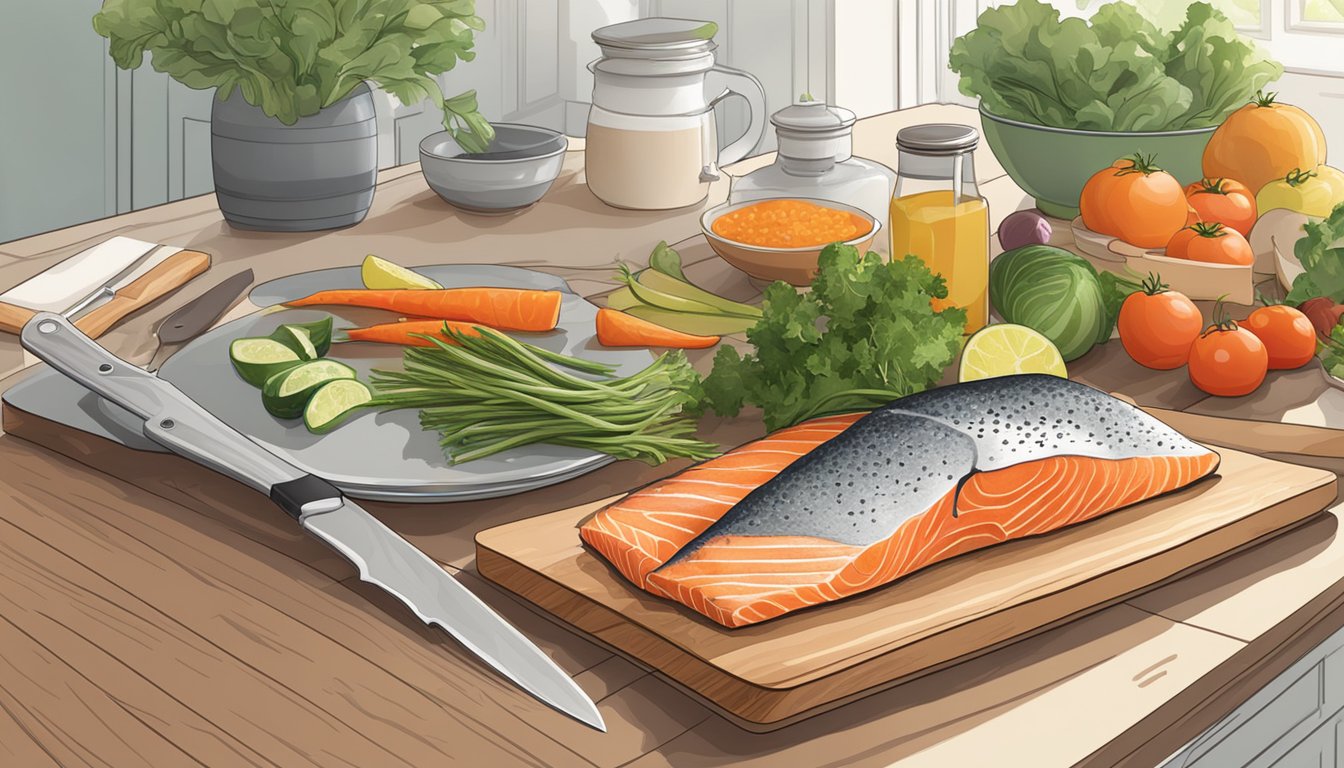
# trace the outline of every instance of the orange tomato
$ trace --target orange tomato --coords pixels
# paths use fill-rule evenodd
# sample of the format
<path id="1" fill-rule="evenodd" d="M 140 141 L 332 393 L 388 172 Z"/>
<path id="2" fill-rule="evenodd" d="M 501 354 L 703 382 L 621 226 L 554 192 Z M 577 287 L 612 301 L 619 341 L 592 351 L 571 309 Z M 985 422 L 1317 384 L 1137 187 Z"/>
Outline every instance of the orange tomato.
<path id="1" fill-rule="evenodd" d="M 1196 338 L 1191 346 L 1188 367 L 1189 378 L 1196 387 L 1209 394 L 1219 396 L 1241 396 L 1251 393 L 1264 381 L 1268 368 L 1268 353 L 1265 346 L 1256 335 L 1227 318 L 1220 302 L 1215 308 L 1215 316 L 1220 318 Z"/>
<path id="2" fill-rule="evenodd" d="M 1205 178 L 1184 188 L 1188 201 L 1199 221 L 1210 223 L 1216 222 L 1235 230 L 1247 238 L 1258 216 L 1254 194 L 1243 184 L 1235 180 L 1222 178 L 1214 179 Z"/>
<path id="3" fill-rule="evenodd" d="M 1295 168 L 1312 168 L 1326 161 L 1325 139 L 1319 124 L 1304 111 L 1296 106 L 1276 103 L 1276 94 L 1259 92 L 1253 100 L 1230 115 L 1215 131 L 1204 151 L 1202 160 L 1204 176 L 1211 178 L 1233 178 L 1245 184 L 1253 193 L 1268 183 L 1283 178 Z"/>
<path id="4" fill-rule="evenodd" d="M 1207 223 L 1201 222 L 1180 229 L 1166 244 L 1166 255 L 1173 258 L 1181 258 L 1199 262 L 1245 266 L 1253 264 L 1254 254 L 1246 238 L 1238 232 L 1219 223 Z"/>
<path id="5" fill-rule="evenodd" d="M 1259 308 L 1252 312 L 1242 325 L 1260 339 L 1268 352 L 1268 369 L 1273 370 L 1294 369 L 1303 366 L 1312 359 L 1316 350 L 1316 333 L 1310 320 L 1302 311 L 1286 305 L 1272 305 Z"/>
<path id="6" fill-rule="evenodd" d="M 1150 275 L 1143 283 L 1143 289 L 1127 297 L 1121 306 L 1117 326 L 1123 347 L 1136 362 L 1147 367 L 1162 370 L 1178 368 L 1187 362 L 1192 344 L 1202 329 L 1202 318 L 1198 309 L 1189 298 L 1179 292 L 1169 291 L 1157 275 Z"/>
<path id="7" fill-rule="evenodd" d="M 1112 236 L 1142 248 L 1161 248 L 1185 224 L 1189 207 L 1183 188 L 1176 179 L 1155 165 L 1154 157 L 1137 154 L 1130 158 L 1117 160 L 1113 165 L 1094 174 L 1085 184 L 1080 199 L 1080 214 L 1086 227 L 1094 232 Z"/>
<path id="8" fill-rule="evenodd" d="M 1194 207 L 1187 204 L 1187 216 L 1185 226 L 1189 227 L 1202 221 L 1202 219 L 1199 213 Z"/>

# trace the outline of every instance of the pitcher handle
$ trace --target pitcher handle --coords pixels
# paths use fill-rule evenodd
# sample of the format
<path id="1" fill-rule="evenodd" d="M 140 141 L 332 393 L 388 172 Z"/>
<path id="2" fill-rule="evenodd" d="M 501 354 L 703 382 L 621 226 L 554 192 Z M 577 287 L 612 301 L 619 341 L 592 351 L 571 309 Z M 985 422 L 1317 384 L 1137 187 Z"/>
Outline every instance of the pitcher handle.
<path id="1" fill-rule="evenodd" d="M 729 97 L 736 96 L 745 99 L 749 107 L 748 126 L 742 135 L 720 150 L 718 154 L 717 165 L 727 165 L 743 159 L 756 148 L 764 135 L 766 123 L 765 114 L 766 109 L 764 89 L 759 80 L 748 72 L 721 65 L 715 65 L 711 71 L 710 79 L 717 73 L 720 79 L 729 82 L 728 86 L 710 102 L 712 106 Z"/>

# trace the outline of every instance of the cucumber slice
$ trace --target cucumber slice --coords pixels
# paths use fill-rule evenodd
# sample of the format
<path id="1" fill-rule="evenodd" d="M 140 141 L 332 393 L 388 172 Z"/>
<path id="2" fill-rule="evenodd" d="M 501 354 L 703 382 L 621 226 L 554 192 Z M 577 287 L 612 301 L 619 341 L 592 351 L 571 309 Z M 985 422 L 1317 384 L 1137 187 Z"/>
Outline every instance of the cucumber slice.
<path id="1" fill-rule="evenodd" d="M 255 387 L 262 387 L 271 376 L 299 365 L 302 361 L 292 348 L 271 338 L 257 337 L 246 337 L 233 340 L 230 345 L 229 356 L 234 368 L 243 379 Z"/>
<path id="2" fill-rule="evenodd" d="M 355 379 L 340 379 L 324 383 L 310 398 L 303 412 L 304 423 L 311 432 L 322 433 L 332 430 L 342 422 L 348 414 L 364 406 L 372 400 L 372 394 L 367 386 Z"/>
<path id="3" fill-rule="evenodd" d="M 315 353 L 313 359 L 321 357 L 327 354 L 331 346 L 333 333 L 333 321 L 330 315 L 319 320 L 303 323 L 293 323 L 282 326 L 292 329 L 301 329 L 305 331 Z"/>
<path id="4" fill-rule="evenodd" d="M 301 415 L 312 394 L 324 384 L 337 379 L 353 379 L 356 374 L 350 367 L 333 360 L 313 360 L 275 374 L 267 379 L 262 389 L 262 403 L 268 412 L 279 418 L 296 418 Z"/>
<path id="5" fill-rule="evenodd" d="M 278 327 L 270 334 L 269 338 L 289 348 L 296 353 L 300 360 L 305 361 L 316 360 L 319 356 L 306 330 L 294 325 L 283 325 Z"/>

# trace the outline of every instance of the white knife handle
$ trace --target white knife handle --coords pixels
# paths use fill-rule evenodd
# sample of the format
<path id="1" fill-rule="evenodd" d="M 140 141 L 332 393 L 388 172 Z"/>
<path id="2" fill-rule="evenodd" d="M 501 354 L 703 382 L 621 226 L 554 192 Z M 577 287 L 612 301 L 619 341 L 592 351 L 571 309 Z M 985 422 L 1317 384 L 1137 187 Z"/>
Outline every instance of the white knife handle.
<path id="1" fill-rule="evenodd" d="M 170 383 L 119 359 L 90 339 L 61 315 L 41 311 L 23 327 L 20 339 L 24 348 L 91 391 L 145 419 L 144 435 L 166 448 L 268 495 L 298 520 L 303 514 L 329 510 L 340 504 L 340 493 L 335 488 L 287 463 L 215 417 Z"/>

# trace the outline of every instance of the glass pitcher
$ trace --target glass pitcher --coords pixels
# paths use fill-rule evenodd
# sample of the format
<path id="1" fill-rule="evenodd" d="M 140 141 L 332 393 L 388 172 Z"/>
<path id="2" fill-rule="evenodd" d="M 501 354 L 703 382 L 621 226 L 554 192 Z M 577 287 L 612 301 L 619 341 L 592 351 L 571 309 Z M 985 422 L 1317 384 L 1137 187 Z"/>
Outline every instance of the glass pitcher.
<path id="1" fill-rule="evenodd" d="M 911 254 L 920 257 L 933 272 L 941 274 L 947 283 L 948 297 L 942 304 L 963 307 L 967 311 L 966 333 L 974 333 L 988 322 L 989 220 L 987 203 L 979 195 L 975 179 L 973 152 L 980 136 L 973 127 L 956 124 L 929 124 L 905 128 L 897 133 L 898 162 L 896 188 L 890 205 L 890 243 L 892 259 Z"/>
<path id="2" fill-rule="evenodd" d="M 719 167 L 741 159 L 754 149 L 764 133 L 764 91 L 759 81 L 748 73 L 715 64 L 714 23 L 682 19 L 648 18 L 602 27 L 591 34 L 604 56 L 588 66 L 594 75 L 594 88 L 586 135 L 585 166 L 588 187 L 600 200 L 615 207 L 646 210 L 672 209 L 696 204 L 707 197 L 710 182 L 719 179 Z M 749 106 L 749 125 L 743 136 L 719 149 L 713 106 L 732 95 L 743 98 Z"/>

